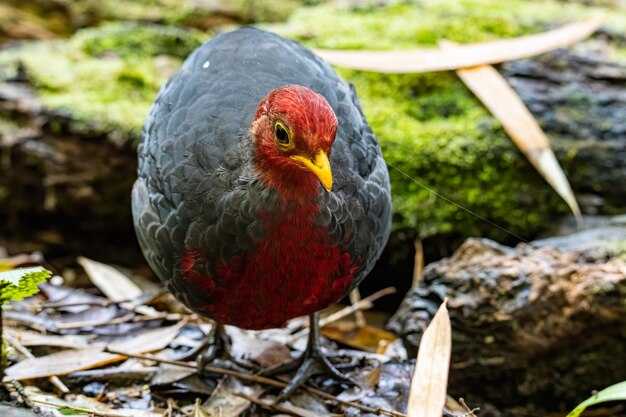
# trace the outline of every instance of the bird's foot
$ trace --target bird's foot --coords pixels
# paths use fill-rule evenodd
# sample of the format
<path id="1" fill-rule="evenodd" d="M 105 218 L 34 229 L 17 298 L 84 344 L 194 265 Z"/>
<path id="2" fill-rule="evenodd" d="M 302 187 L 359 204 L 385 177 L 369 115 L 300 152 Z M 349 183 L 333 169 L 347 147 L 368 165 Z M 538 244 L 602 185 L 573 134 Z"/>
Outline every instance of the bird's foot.
<path id="1" fill-rule="evenodd" d="M 286 364 L 270 370 L 270 374 L 281 374 L 297 368 L 295 375 L 277 397 L 276 402 L 283 401 L 292 395 L 297 389 L 301 387 L 312 377 L 322 375 L 329 377 L 336 381 L 346 383 L 353 385 L 359 385 L 354 380 L 340 372 L 322 353 L 318 347 L 304 352 L 298 359 Z"/>
<path id="2" fill-rule="evenodd" d="M 296 359 L 286 363 L 264 370 L 261 375 L 268 376 L 282 374 L 298 369 L 295 374 L 278 396 L 276 402 L 283 401 L 293 394 L 296 390 L 302 386 L 313 376 L 324 375 L 338 381 L 358 386 L 358 383 L 338 370 L 321 351 L 321 346 L 319 340 L 319 334 L 318 313 L 314 313 L 310 319 L 310 327 L 309 338 L 306 350 Z"/>
<path id="3" fill-rule="evenodd" d="M 225 330 L 223 325 L 219 324 L 215 324 L 210 332 L 201 344 L 177 359 L 180 360 L 191 360 L 196 359 L 198 373 L 202 374 L 206 366 L 221 359 L 227 360 L 240 370 L 247 370 L 251 368 L 249 364 L 241 362 L 231 354 L 231 340 Z"/>

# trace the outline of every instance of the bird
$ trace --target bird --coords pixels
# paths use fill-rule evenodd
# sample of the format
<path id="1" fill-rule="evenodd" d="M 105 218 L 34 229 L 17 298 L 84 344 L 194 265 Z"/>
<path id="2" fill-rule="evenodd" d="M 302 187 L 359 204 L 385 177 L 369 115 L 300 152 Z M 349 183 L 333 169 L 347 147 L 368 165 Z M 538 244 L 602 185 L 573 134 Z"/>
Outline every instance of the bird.
<path id="1" fill-rule="evenodd" d="M 340 300 L 370 272 L 386 245 L 391 229 L 391 194 L 388 170 L 376 137 L 365 118 L 354 86 L 344 81 L 331 66 L 301 44 L 260 29 L 245 27 L 215 36 L 193 51 L 174 75 L 160 89 L 146 119 L 138 148 L 137 178 L 132 189 L 132 213 L 137 239 L 148 264 L 173 295 L 193 312 L 216 321 L 212 348 L 203 359 L 210 360 L 229 343 L 223 325 L 255 330 L 280 327 L 293 318 L 309 315 L 310 327 L 307 348 L 299 358 L 274 370 L 281 373 L 298 368 L 294 377 L 280 395 L 284 399 L 314 375 L 325 373 L 339 380 L 350 381 L 322 354 L 319 339 L 319 311 Z"/>

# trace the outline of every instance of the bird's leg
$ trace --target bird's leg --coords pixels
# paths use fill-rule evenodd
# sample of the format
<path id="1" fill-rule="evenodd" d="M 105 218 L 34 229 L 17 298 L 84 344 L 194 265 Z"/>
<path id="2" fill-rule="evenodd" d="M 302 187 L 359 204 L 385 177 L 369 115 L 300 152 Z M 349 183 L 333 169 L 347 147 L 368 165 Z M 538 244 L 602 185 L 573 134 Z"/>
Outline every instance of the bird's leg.
<path id="1" fill-rule="evenodd" d="M 205 366 L 210 363 L 219 358 L 223 358 L 236 362 L 230 353 L 231 343 L 230 337 L 227 334 L 223 325 L 216 322 L 206 339 L 205 348 L 197 357 L 198 372 L 201 374 Z"/>
<path id="2" fill-rule="evenodd" d="M 298 368 L 295 375 L 288 384 L 281 392 L 278 397 L 277 402 L 288 398 L 293 392 L 304 384 L 307 380 L 316 375 L 326 375 L 338 381 L 358 385 L 355 381 L 339 372 L 321 352 L 319 320 L 319 313 L 310 314 L 310 323 L 307 347 L 304 353 L 296 360 L 281 366 L 271 369 L 264 373 L 266 375 L 273 375 L 287 372 L 296 368 Z"/>
<path id="3" fill-rule="evenodd" d="M 232 356 L 230 352 L 231 348 L 231 341 L 225 330 L 224 325 L 216 322 L 212 327 L 210 333 L 206 336 L 201 344 L 177 359 L 180 360 L 191 360 L 196 359 L 198 372 L 201 374 L 205 366 L 217 359 L 226 359 L 230 361 L 234 364 L 242 368 L 250 368 L 247 365 L 242 363 Z"/>

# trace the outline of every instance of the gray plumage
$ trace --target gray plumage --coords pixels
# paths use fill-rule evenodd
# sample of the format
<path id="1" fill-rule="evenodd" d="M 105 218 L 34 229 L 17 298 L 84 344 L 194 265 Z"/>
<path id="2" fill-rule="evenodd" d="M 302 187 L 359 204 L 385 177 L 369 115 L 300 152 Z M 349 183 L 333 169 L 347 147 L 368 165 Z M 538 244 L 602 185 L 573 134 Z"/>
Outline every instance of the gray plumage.
<path id="1" fill-rule="evenodd" d="M 138 149 L 138 178 L 133 189 L 132 206 L 136 232 L 147 261 L 159 277 L 178 298 L 197 312 L 207 301 L 201 292 L 189 291 L 181 277 L 180 256 L 188 249 L 200 249 L 206 256 L 206 272 L 212 275 L 218 263 L 253 250 L 264 238 L 263 224 L 259 218 L 259 211 L 274 212 L 279 203 L 274 190 L 266 187 L 251 166 L 253 149 L 250 137 L 250 130 L 257 106 L 270 90 L 283 85 L 296 84 L 308 87 L 325 98 L 337 116 L 338 128 L 330 159 L 334 182 L 331 193 L 320 188 L 318 199 L 320 211 L 315 224 L 328 230 L 334 244 L 362 259 L 353 286 L 358 284 L 372 268 L 384 248 L 390 231 L 391 217 L 390 189 L 387 169 L 374 134 L 364 118 L 354 88 L 343 81 L 330 66 L 301 45 L 270 33 L 251 28 L 242 29 L 218 36 L 202 45 L 189 56 L 181 68 L 160 91 L 144 125 L 143 139 Z"/>

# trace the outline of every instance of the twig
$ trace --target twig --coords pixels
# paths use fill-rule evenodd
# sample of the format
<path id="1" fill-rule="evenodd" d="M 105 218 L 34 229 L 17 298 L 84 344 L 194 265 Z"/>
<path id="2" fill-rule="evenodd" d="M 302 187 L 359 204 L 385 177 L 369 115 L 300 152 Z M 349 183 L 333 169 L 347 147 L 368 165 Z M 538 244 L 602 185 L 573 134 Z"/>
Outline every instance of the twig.
<path id="1" fill-rule="evenodd" d="M 34 359 L 36 357 L 27 349 L 15 338 L 11 334 L 7 333 L 4 335 L 4 339 L 9 343 L 19 352 L 24 356 L 30 359 Z M 56 376 L 50 376 L 48 379 L 59 391 L 65 394 L 70 392 L 69 388 Z"/>
<path id="2" fill-rule="evenodd" d="M 358 302 L 354 304 L 328 316 L 320 320 L 320 328 L 326 325 L 341 319 L 359 310 L 365 310 L 363 309 L 371 308 L 371 304 L 376 300 L 384 296 L 396 293 L 396 287 L 387 287 L 372 294 L 364 298 Z"/>
<path id="3" fill-rule="evenodd" d="M 374 301 L 384 296 L 392 294 L 396 292 L 395 287 L 388 287 L 378 291 L 364 298 L 356 303 L 326 317 L 321 319 L 319 323 L 321 327 L 341 319 L 357 311 L 371 308 Z M 286 343 L 291 344 L 308 333 L 308 324 L 306 328 L 301 330 L 288 339 Z"/>
<path id="4" fill-rule="evenodd" d="M 317 389 L 312 387 L 305 386 L 304 389 L 310 393 L 315 395 L 323 399 L 337 402 L 344 405 L 357 408 L 367 413 L 375 414 L 381 414 L 392 417 L 406 417 L 406 414 L 391 409 L 383 408 L 371 408 L 355 402 L 342 400 L 335 396 L 326 392 Z"/>
<path id="5" fill-rule="evenodd" d="M 479 408 L 470 409 L 463 398 L 459 398 L 459 402 L 465 409 L 467 411 L 464 416 L 471 417 L 476 417 L 476 414 L 473 412 L 475 411 L 479 411 Z"/>
<path id="6" fill-rule="evenodd" d="M 423 278 L 424 264 L 424 253 L 422 241 L 421 239 L 417 238 L 414 242 L 415 251 L 414 264 L 413 278 L 412 283 L 412 287 L 416 287 Z"/>
<path id="7" fill-rule="evenodd" d="M 261 383 L 279 388 L 283 388 L 287 384 L 273 379 L 241 372 L 229 369 L 209 366 L 205 366 L 203 370 L 210 373 L 233 376 L 245 380 L 253 382 Z M 158 358 L 150 355 L 136 354 L 114 350 L 105 347 L 104 351 L 110 353 L 132 358 L 147 360 L 193 369 L 197 369 L 198 365 L 194 362 L 185 362 Z"/>
<path id="8" fill-rule="evenodd" d="M 366 320 L 364 314 L 362 310 L 358 310 L 354 312 L 355 318 L 355 322 L 357 327 L 361 328 L 366 326 Z M 352 305 L 357 304 L 361 299 L 361 295 L 358 287 L 352 290 L 349 295 L 350 301 Z"/>
<path id="9" fill-rule="evenodd" d="M 274 379 L 223 368 L 206 366 L 202 369 L 208 372 L 220 375 L 228 375 L 236 377 L 240 379 L 272 386 L 278 388 L 283 388 L 287 386 L 287 382 Z M 397 411 L 384 408 L 380 408 L 376 409 L 353 402 L 342 400 L 333 395 L 314 388 L 304 386 L 303 389 L 323 399 L 334 401 L 349 406 L 357 408 L 368 413 L 381 414 L 392 417 L 406 417 L 406 415 Z M 159 363 L 174 365 L 190 369 L 197 369 L 197 364 L 194 362 L 185 362 L 158 358 L 150 355 L 129 353 L 105 348 L 104 351 L 110 353 L 127 357 L 153 361 Z"/>
<path id="10" fill-rule="evenodd" d="M 98 417 L 121 417 L 121 414 L 104 412 L 66 404 L 62 404 L 56 403 L 40 400 L 34 399 L 30 399 L 34 403 L 42 404 L 59 408 L 63 408 L 81 412 L 91 414 Z"/>

